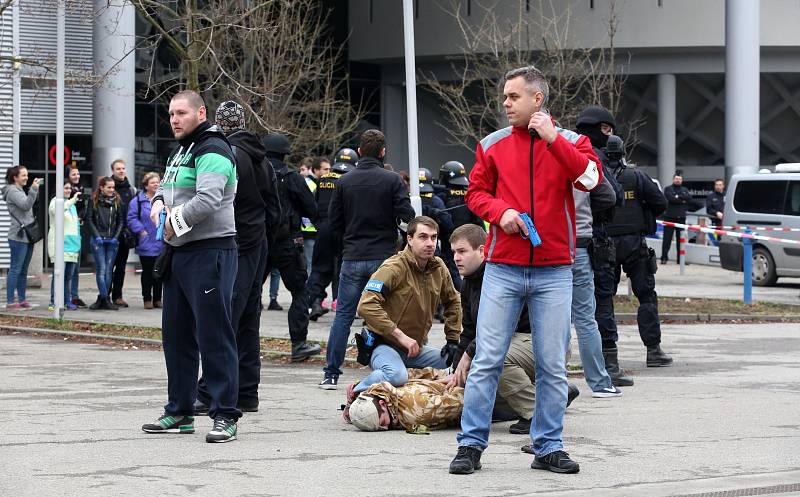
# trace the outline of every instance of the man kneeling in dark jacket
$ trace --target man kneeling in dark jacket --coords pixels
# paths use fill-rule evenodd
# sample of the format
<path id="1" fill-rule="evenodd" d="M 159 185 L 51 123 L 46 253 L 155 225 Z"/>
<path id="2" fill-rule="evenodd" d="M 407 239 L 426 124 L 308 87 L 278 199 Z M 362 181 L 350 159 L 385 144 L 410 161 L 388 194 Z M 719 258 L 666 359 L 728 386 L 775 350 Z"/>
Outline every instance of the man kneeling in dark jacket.
<path id="1" fill-rule="evenodd" d="M 462 354 L 453 364 L 454 374 L 448 378 L 448 386 L 464 386 L 476 348 L 476 326 L 485 266 L 484 253 L 486 234 L 482 227 L 472 224 L 466 224 L 454 230 L 449 240 L 457 269 L 463 280 L 461 289 L 462 325 L 459 347 Z M 535 397 L 535 367 L 531 341 L 531 331 L 527 306 L 524 306 L 507 354 L 499 381 L 493 417 L 497 422 L 518 418 L 518 422 L 510 426 L 509 431 L 515 434 L 529 434 Z M 570 382 L 568 394 L 568 406 L 579 394 L 579 389 Z"/>

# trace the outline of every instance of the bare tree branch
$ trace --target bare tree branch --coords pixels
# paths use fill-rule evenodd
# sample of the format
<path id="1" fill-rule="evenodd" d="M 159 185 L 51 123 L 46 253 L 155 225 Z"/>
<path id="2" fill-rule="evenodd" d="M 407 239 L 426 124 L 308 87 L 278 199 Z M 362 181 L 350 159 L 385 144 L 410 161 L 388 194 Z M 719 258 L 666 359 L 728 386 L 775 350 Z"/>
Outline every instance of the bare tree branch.
<path id="1" fill-rule="evenodd" d="M 572 128 L 580 111 L 588 105 L 602 105 L 616 114 L 625 80 L 624 68 L 615 57 L 614 42 L 619 21 L 615 0 L 610 0 L 608 16 L 604 20 L 607 38 L 594 47 L 579 47 L 571 33 L 574 26 L 572 11 L 575 0 L 556 1 L 552 0 L 531 1 L 530 12 L 519 1 L 517 11 L 510 20 L 497 14 L 509 10 L 496 8 L 501 4 L 498 0 L 474 1 L 472 15 L 467 19 L 458 0 L 452 0 L 442 8 L 454 21 L 461 35 L 460 56 L 450 67 L 454 77 L 440 80 L 431 73 L 420 72 L 420 78 L 426 89 L 438 98 L 444 119 L 436 123 L 446 132 L 446 144 L 462 146 L 472 151 L 480 139 L 495 130 L 508 125 L 501 104 L 503 76 L 510 69 L 533 64 L 546 75 L 551 91 L 546 107 L 562 127 Z M 622 136 L 636 137 L 630 131 L 643 123 L 625 123 Z M 635 145 L 629 141 L 626 146 Z"/>

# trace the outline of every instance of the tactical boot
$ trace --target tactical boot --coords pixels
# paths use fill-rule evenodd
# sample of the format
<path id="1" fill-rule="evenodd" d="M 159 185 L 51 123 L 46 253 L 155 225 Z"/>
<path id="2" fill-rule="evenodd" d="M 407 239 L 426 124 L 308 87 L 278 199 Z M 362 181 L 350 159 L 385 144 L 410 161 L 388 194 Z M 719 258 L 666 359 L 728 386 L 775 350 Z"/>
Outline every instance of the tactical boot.
<path id="1" fill-rule="evenodd" d="M 318 318 L 324 315 L 329 312 L 329 309 L 322 307 L 320 299 L 316 299 L 312 304 L 311 311 L 309 317 L 310 320 L 316 322 Z"/>
<path id="2" fill-rule="evenodd" d="M 661 367 L 670 366 L 674 360 L 662 350 L 658 344 L 654 346 L 647 346 L 647 352 L 646 361 L 648 367 Z"/>
<path id="3" fill-rule="evenodd" d="M 305 341 L 300 342 L 295 342 L 292 344 L 291 359 L 292 362 L 300 362 L 305 360 L 312 356 L 319 354 L 321 348 L 319 344 L 311 344 Z"/>
<path id="4" fill-rule="evenodd" d="M 605 366 L 614 386 L 622 387 L 633 386 L 634 382 L 632 378 L 626 376 L 619 366 L 618 359 L 618 349 L 615 347 L 611 348 L 605 348 L 602 350 L 605 362 Z"/>

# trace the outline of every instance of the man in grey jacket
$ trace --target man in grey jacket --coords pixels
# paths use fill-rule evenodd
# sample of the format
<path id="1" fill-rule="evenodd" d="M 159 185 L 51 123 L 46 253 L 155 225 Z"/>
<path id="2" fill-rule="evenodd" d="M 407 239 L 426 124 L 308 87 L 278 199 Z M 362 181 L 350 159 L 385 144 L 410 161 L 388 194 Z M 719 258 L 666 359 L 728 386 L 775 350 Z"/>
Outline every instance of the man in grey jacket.
<path id="1" fill-rule="evenodd" d="M 168 375 L 168 400 L 163 417 L 141 427 L 147 433 L 193 433 L 194 403 L 196 399 L 199 358 L 202 358 L 203 374 L 210 399 L 208 413 L 214 421 L 213 429 L 206 435 L 206 442 L 228 442 L 236 439 L 237 424 L 242 412 L 237 408 L 238 386 L 238 351 L 231 319 L 231 302 L 237 267 L 237 249 L 235 239 L 234 200 L 237 182 L 235 162 L 229 143 L 219 128 L 206 122 L 206 106 L 198 93 L 187 90 L 174 95 L 169 108 L 171 126 L 180 148 L 168 158 L 165 176 L 153 200 L 151 217 L 156 224 L 165 209 L 164 237 L 173 256 L 164 279 L 164 304 L 162 320 L 162 339 Z"/>
<path id="2" fill-rule="evenodd" d="M 622 395 L 622 391 L 612 384 L 612 381 L 606 370 L 602 350 L 602 342 L 595 315 L 594 277 L 589 252 L 593 235 L 593 211 L 600 211 L 615 207 L 616 195 L 607 175 L 603 175 L 602 183 L 590 193 L 573 188 L 576 217 L 576 243 L 575 260 L 572 266 L 573 280 L 571 318 L 578 340 L 579 351 L 585 375 L 585 379 L 592 391 L 592 396 L 598 398 L 617 397 Z"/>

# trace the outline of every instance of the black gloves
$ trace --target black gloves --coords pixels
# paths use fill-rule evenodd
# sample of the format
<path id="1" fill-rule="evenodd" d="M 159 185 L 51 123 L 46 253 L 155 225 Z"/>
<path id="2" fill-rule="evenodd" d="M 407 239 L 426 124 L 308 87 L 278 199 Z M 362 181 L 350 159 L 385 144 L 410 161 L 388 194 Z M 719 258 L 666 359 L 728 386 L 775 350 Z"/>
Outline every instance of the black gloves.
<path id="1" fill-rule="evenodd" d="M 445 358 L 446 366 L 451 366 L 456 355 L 460 355 L 459 353 L 458 342 L 452 341 L 448 341 L 442 348 L 440 353 L 441 357 Z"/>

